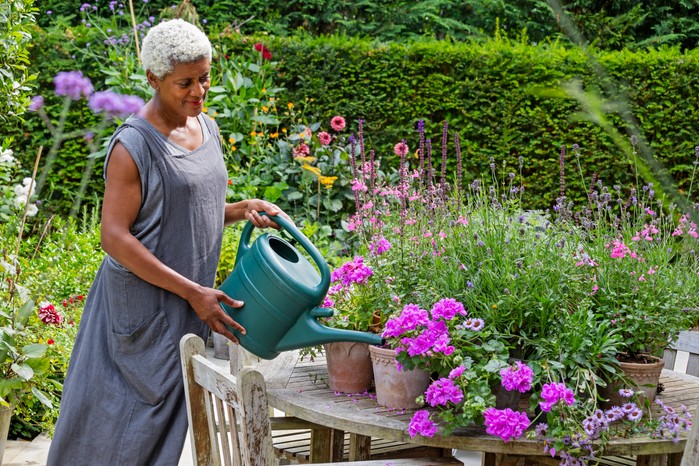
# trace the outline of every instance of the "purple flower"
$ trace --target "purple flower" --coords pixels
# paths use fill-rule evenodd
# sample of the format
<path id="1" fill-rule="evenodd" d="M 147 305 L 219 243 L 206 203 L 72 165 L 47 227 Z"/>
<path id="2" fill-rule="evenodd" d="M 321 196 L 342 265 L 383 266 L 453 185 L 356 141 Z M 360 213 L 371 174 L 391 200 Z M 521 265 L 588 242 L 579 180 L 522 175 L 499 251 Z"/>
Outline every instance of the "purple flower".
<path id="1" fill-rule="evenodd" d="M 461 376 L 465 370 L 465 366 L 461 365 L 452 370 L 449 374 L 449 379 L 453 379 L 457 378 Z"/>
<path id="2" fill-rule="evenodd" d="M 369 248 L 373 256 L 378 256 L 391 249 L 391 244 L 383 235 L 379 239 L 369 245 Z"/>
<path id="3" fill-rule="evenodd" d="M 340 281 L 343 285 L 348 286 L 353 283 L 366 284 L 370 276 L 373 275 L 373 270 L 363 263 L 364 258 L 361 256 L 356 256 L 353 260 L 344 264 L 338 269 L 334 270 L 332 273 L 332 282 Z"/>
<path id="4" fill-rule="evenodd" d="M 419 434 L 426 437 L 433 437 L 437 431 L 437 427 L 435 423 L 429 419 L 429 412 L 426 410 L 420 410 L 415 412 L 409 424 L 409 433 L 412 438 Z"/>
<path id="5" fill-rule="evenodd" d="M 500 371 L 500 375 L 502 380 L 502 386 L 509 391 L 517 390 L 522 393 L 524 393 L 530 390 L 534 374 L 531 368 L 519 361 L 516 361 L 515 365 L 505 368 Z"/>
<path id="6" fill-rule="evenodd" d="M 71 71 L 67 72 L 60 72 L 54 77 L 55 93 L 60 96 L 67 96 L 74 100 L 79 100 L 82 96 L 89 97 L 93 92 L 93 87 L 89 78 L 83 76 L 82 72 L 78 71 Z"/>
<path id="7" fill-rule="evenodd" d="M 443 406 L 450 402 L 456 404 L 457 404 L 463 400 L 464 395 L 462 391 L 451 379 L 445 378 L 441 378 L 441 379 L 434 381 L 428 388 L 425 393 L 425 399 L 428 404 L 433 407 L 438 405 Z"/>
<path id="8" fill-rule="evenodd" d="M 513 439 L 519 438 L 530 425 L 530 421 L 525 412 L 516 412 L 508 408 L 501 410 L 492 407 L 485 410 L 483 414 L 485 421 L 486 431 L 488 434 L 497 436 L 507 442 Z"/>
<path id="9" fill-rule="evenodd" d="M 406 304 L 400 314 L 389 319 L 386 324 L 382 336 L 387 337 L 399 337 L 410 331 L 411 331 L 422 325 L 427 325 L 429 318 L 427 311 L 414 304 Z"/>
<path id="10" fill-rule="evenodd" d="M 39 95 L 33 97 L 28 107 L 28 110 L 34 112 L 39 111 L 44 105 L 44 100 L 43 96 Z"/>
<path id="11" fill-rule="evenodd" d="M 117 94 L 111 91 L 104 91 L 93 94 L 89 99 L 88 105 L 94 113 L 104 113 L 109 117 L 123 117 L 136 112 L 144 105 L 143 100 L 136 96 Z"/>
<path id="12" fill-rule="evenodd" d="M 543 385 L 541 393 L 541 398 L 545 400 L 539 403 L 541 408 L 544 412 L 549 412 L 552 408 L 559 400 L 563 400 L 567 405 L 572 406 L 575 401 L 573 392 L 566 387 L 564 383 L 551 383 Z"/>
<path id="13" fill-rule="evenodd" d="M 456 314 L 465 315 L 467 314 L 462 303 L 452 298 L 444 298 L 434 304 L 431 313 L 433 319 L 437 319 L 441 318 L 447 320 L 452 320 Z"/>

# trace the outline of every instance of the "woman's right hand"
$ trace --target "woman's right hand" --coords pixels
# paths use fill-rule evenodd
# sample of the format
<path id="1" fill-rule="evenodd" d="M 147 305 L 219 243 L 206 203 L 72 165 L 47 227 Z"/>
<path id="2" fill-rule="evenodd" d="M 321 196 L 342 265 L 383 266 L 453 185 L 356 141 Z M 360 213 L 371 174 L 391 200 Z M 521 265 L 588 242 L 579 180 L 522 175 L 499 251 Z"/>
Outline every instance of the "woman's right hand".
<path id="1" fill-rule="evenodd" d="M 241 307 L 245 304 L 241 301 L 233 299 L 221 291 L 213 288 L 200 287 L 193 295 L 187 298 L 188 301 L 201 320 L 205 322 L 213 331 L 226 337 L 234 343 L 238 344 L 239 342 L 235 336 L 228 328 L 229 326 L 242 334 L 246 333 L 245 329 L 222 309 L 220 302 L 236 309 Z"/>

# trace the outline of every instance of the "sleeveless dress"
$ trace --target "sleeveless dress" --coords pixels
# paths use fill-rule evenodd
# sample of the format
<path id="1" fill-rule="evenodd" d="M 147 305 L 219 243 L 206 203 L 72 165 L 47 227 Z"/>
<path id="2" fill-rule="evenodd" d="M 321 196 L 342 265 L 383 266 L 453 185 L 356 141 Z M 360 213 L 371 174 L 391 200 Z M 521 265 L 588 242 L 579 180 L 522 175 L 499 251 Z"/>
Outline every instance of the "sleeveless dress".
<path id="1" fill-rule="evenodd" d="M 59 416 L 48 459 L 48 466 L 176 466 L 180 458 L 188 426 L 179 354 L 179 338 L 188 333 L 194 333 L 205 339 L 209 329 L 186 301 L 175 295 L 142 280 L 107 255 L 97 273 L 87 298 L 64 386 Z M 186 277 L 204 286 L 213 286 L 222 241 L 225 199 L 228 180 L 217 127 L 210 118 L 200 114 L 199 119 L 206 140 L 200 147 L 192 151 L 176 146 L 144 119 L 132 117 L 116 130 L 108 150 L 109 155 L 117 140 L 124 145 L 138 166 L 142 184 L 142 206 L 131 232 L 164 263 Z"/>

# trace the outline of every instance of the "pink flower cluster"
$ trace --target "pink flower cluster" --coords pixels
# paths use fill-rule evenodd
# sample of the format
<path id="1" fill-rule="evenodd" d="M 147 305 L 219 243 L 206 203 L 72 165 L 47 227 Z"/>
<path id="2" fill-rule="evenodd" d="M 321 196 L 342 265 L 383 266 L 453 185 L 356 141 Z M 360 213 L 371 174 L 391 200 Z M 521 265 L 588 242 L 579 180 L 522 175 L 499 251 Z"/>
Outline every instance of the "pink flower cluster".
<path id="1" fill-rule="evenodd" d="M 533 370 L 519 360 L 514 365 L 501 370 L 500 373 L 502 385 L 506 390 L 511 391 L 517 390 L 522 393 L 525 393 L 530 390 L 534 375 Z"/>
<path id="2" fill-rule="evenodd" d="M 426 311 L 413 304 L 407 304 L 399 315 L 388 320 L 383 333 L 383 337 L 401 337 L 407 333 L 419 329 L 420 333 L 414 337 L 406 336 L 401 339 L 401 347 L 397 348 L 396 352 L 406 351 L 412 357 L 432 353 L 440 353 L 446 355 L 452 354 L 456 349 L 450 344 L 451 339 L 446 322 L 452 320 L 458 315 L 467 315 L 463 304 L 452 298 L 444 298 L 434 304 L 429 316 Z"/>
<path id="3" fill-rule="evenodd" d="M 541 409 L 545 412 L 550 412 L 552 408 L 559 400 L 563 400 L 568 406 L 572 406 L 575 402 L 574 393 L 566 387 L 564 383 L 549 383 L 542 386 L 541 397 L 544 401 L 540 402 Z"/>
<path id="4" fill-rule="evenodd" d="M 464 397 L 463 391 L 450 378 L 441 378 L 431 383 L 425 393 L 425 401 L 431 406 L 446 406 L 449 402 L 456 404 L 460 403 Z"/>
<path id="5" fill-rule="evenodd" d="M 638 258 L 638 255 L 627 246 L 623 241 L 615 240 L 612 245 L 606 245 L 607 249 L 611 249 L 612 251 L 609 257 L 622 259 L 627 256 L 627 255 L 632 258 Z"/>
<path id="6" fill-rule="evenodd" d="M 382 335 L 386 338 L 395 337 L 399 337 L 410 331 L 414 330 L 419 326 L 427 325 L 429 321 L 429 316 L 428 311 L 422 309 L 418 306 L 414 304 L 406 304 L 399 315 L 393 317 L 387 321 Z"/>
<path id="7" fill-rule="evenodd" d="M 372 256 L 378 256 L 391 249 L 391 244 L 383 235 L 379 239 L 371 243 L 369 247 Z"/>
<path id="8" fill-rule="evenodd" d="M 364 264 L 364 258 L 361 256 L 356 256 L 353 260 L 344 264 L 339 268 L 333 271 L 331 277 L 331 282 L 339 282 L 345 286 L 349 286 L 354 283 L 361 284 L 366 284 L 370 276 L 374 275 L 371 268 Z"/>
<path id="9" fill-rule="evenodd" d="M 687 234 L 695 238 L 699 238 L 699 234 L 697 232 L 697 226 L 694 222 L 690 222 L 687 213 L 680 218 L 678 227 L 673 231 L 672 236 L 679 236 L 684 234 L 684 228 L 687 228 Z"/>
<path id="10" fill-rule="evenodd" d="M 41 303 L 38 314 L 41 321 L 45 324 L 55 325 L 59 325 L 62 323 L 63 319 L 62 315 L 56 310 L 53 304 L 49 303 Z"/>
<path id="11" fill-rule="evenodd" d="M 514 439 L 519 438 L 530 425 L 530 421 L 525 412 L 516 412 L 509 408 L 502 410 L 490 407 L 483 412 L 487 434 L 498 436 L 506 442 Z"/>
<path id="12" fill-rule="evenodd" d="M 412 416 L 409 426 L 409 435 L 412 437 L 419 435 L 426 437 L 433 437 L 437 431 L 437 425 L 430 419 L 428 410 L 419 410 Z"/>

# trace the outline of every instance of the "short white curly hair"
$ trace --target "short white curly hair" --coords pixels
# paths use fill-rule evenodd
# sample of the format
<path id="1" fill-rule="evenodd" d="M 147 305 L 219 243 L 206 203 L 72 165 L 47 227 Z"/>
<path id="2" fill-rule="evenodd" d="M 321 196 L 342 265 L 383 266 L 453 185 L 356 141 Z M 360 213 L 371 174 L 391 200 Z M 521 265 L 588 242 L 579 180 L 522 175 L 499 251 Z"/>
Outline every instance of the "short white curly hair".
<path id="1" fill-rule="evenodd" d="M 141 60 L 144 68 L 150 71 L 161 79 L 173 71 L 175 65 L 181 63 L 192 63 L 205 58 L 212 59 L 212 46 L 206 35 L 194 25 L 181 19 L 172 19 L 161 23 L 151 28 L 143 40 L 141 54 Z"/>

